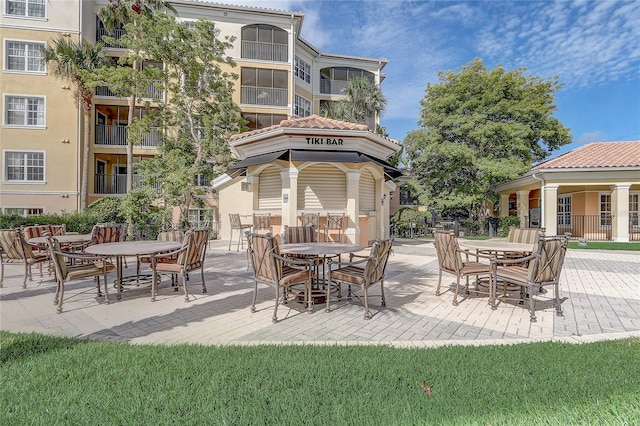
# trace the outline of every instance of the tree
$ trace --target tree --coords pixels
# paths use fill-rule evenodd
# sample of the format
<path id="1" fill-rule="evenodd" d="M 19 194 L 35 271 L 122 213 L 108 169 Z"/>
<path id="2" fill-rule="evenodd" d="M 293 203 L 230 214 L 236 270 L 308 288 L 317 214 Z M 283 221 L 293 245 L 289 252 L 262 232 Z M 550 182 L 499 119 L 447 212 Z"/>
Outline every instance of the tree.
<path id="1" fill-rule="evenodd" d="M 129 63 L 130 68 L 124 67 L 119 68 L 106 82 L 110 89 L 118 95 L 129 98 L 127 144 L 127 171 L 126 188 L 127 192 L 131 191 L 133 179 L 133 153 L 134 139 L 130 136 L 134 133 L 131 127 L 134 121 L 134 113 L 137 99 L 153 81 L 148 78 L 144 78 L 144 74 L 136 75 L 140 71 L 139 51 L 137 55 L 131 55 L 132 59 L 128 62 L 126 57 L 122 59 L 121 64 Z M 143 33 L 139 32 L 138 24 L 139 18 L 152 16 L 155 12 L 168 10 L 176 13 L 175 8 L 165 0 L 109 0 L 107 6 L 100 10 L 99 16 L 107 31 L 111 32 L 120 25 L 132 24 L 128 30 L 129 36 L 135 39 L 143 38 Z M 115 40 L 107 38 L 112 44 Z"/>
<path id="2" fill-rule="evenodd" d="M 53 64 L 52 70 L 53 74 L 71 81 L 75 87 L 75 96 L 80 101 L 83 117 L 83 136 L 82 140 L 83 152 L 80 197 L 80 206 L 83 210 L 87 207 L 88 187 L 88 169 L 89 157 L 90 125 L 92 105 L 93 90 L 95 86 L 91 84 L 91 74 L 101 67 L 109 66 L 110 62 L 104 52 L 101 45 L 93 45 L 85 41 L 75 42 L 65 37 L 61 37 L 45 48 L 43 54 L 43 59 L 46 63 Z"/>
<path id="3" fill-rule="evenodd" d="M 145 38 L 137 40 L 135 48 L 154 60 L 162 62 L 163 68 L 159 76 L 171 102 L 160 105 L 160 114 L 157 118 L 168 129 L 160 148 L 161 154 L 150 160 L 142 162 L 138 170 L 146 184 L 161 184 L 165 204 L 181 206 L 181 222 L 188 221 L 188 207 L 198 200 L 200 190 L 196 184 L 196 175 L 202 175 L 212 178 L 224 172 L 233 160 L 228 143 L 230 136 L 245 130 L 245 121 L 242 117 L 240 109 L 233 101 L 234 82 L 239 75 L 229 72 L 236 64 L 224 53 L 233 46 L 234 37 L 219 39 L 219 31 L 212 22 L 204 20 L 196 21 L 195 28 L 190 29 L 170 15 L 159 14 L 152 17 L 140 18 L 139 27 L 145 34 Z M 140 121 L 140 125 L 150 125 L 151 122 Z"/>
<path id="4" fill-rule="evenodd" d="M 377 117 L 383 114 L 386 107 L 386 99 L 382 91 L 374 81 L 368 78 L 358 77 L 349 81 L 345 90 L 346 99 L 334 102 L 330 102 L 325 105 L 321 113 L 325 117 L 349 122 L 366 124 L 376 131 L 384 131 L 384 128 L 379 128 L 374 126 Z"/>
<path id="5" fill-rule="evenodd" d="M 543 160 L 555 150 L 571 141 L 570 131 L 551 115 L 556 109 L 554 102 L 555 93 L 561 86 L 556 77 L 545 80 L 535 76 L 525 75 L 525 68 L 506 72 L 500 65 L 489 72 L 481 59 L 475 59 L 466 65 L 457 73 L 450 71 L 438 72 L 440 83 L 427 86 L 426 95 L 421 102 L 422 107 L 420 129 L 410 132 L 403 142 L 407 164 L 422 187 L 421 202 L 439 209 L 457 211 L 464 209 L 472 219 L 479 220 L 485 216 L 485 205 L 491 186 L 514 179 L 529 169 L 533 163 Z"/>

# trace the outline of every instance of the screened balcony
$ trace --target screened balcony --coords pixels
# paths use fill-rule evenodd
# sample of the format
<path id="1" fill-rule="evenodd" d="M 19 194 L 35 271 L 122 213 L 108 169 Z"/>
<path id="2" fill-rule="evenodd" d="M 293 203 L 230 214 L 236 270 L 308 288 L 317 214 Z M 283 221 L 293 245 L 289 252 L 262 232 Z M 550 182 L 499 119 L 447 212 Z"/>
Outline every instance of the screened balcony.
<path id="1" fill-rule="evenodd" d="M 286 107 L 288 104 L 288 89 L 263 87 L 247 86 L 241 86 L 241 103 L 244 104 L 266 106 L 281 106 Z"/>

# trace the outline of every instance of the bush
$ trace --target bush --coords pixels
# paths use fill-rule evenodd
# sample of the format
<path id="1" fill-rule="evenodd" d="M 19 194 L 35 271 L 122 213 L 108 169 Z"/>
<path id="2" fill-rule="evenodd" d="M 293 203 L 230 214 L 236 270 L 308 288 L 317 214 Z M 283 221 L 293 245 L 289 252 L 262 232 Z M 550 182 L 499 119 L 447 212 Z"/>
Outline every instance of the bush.
<path id="1" fill-rule="evenodd" d="M 510 228 L 520 228 L 520 218 L 516 216 L 504 216 L 499 218 L 498 233 L 498 237 L 507 237 Z"/>
<path id="2" fill-rule="evenodd" d="M 400 236 L 423 235 L 426 230 L 426 222 L 430 219 L 430 215 L 428 212 L 420 211 L 410 208 L 402 208 L 395 213 L 391 218 L 391 222 L 395 236 Z"/>
<path id="3" fill-rule="evenodd" d="M 98 222 L 105 223 L 122 223 L 126 221 L 123 212 L 120 198 L 113 196 L 105 196 L 89 205 L 85 211 L 102 219 Z"/>

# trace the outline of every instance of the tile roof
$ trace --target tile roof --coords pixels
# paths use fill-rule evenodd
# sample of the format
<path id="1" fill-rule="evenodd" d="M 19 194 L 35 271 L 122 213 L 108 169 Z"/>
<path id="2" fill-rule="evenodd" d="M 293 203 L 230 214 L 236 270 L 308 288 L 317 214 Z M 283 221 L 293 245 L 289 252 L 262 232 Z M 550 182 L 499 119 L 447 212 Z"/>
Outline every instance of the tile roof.
<path id="1" fill-rule="evenodd" d="M 612 142 L 596 142 L 585 145 L 542 163 L 535 166 L 534 169 L 592 168 L 633 167 L 640 167 L 640 140 L 636 141 Z"/>
<path id="2" fill-rule="evenodd" d="M 231 136 L 230 140 L 236 140 L 255 135 L 268 132 L 279 128 L 318 129 L 349 130 L 370 131 L 368 126 L 364 124 L 359 124 L 336 120 L 323 117 L 314 114 L 310 116 L 299 118 L 289 118 L 280 122 L 279 124 L 264 128 L 249 131 Z M 385 138 L 398 145 L 399 141 L 388 138 Z"/>

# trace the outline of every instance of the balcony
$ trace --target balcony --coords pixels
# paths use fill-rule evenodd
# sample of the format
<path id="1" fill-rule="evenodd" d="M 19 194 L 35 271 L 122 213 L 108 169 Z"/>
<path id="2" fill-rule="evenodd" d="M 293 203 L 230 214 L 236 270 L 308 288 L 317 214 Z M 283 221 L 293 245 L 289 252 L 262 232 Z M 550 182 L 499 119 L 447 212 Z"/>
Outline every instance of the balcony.
<path id="1" fill-rule="evenodd" d="M 325 78 L 321 78 L 320 85 L 320 93 L 327 94 L 344 95 L 347 87 L 350 81 L 340 80 L 333 80 Z"/>
<path id="2" fill-rule="evenodd" d="M 288 104 L 288 90 L 284 89 L 248 86 L 241 86 L 241 103 L 249 105 L 272 106 L 279 106 L 286 107 Z"/>
<path id="3" fill-rule="evenodd" d="M 119 125 L 105 125 L 97 124 L 95 127 L 95 145 L 114 147 L 123 147 L 127 145 L 127 126 Z M 139 147 L 153 149 L 157 148 L 160 142 L 161 129 L 157 128 L 152 128 L 151 132 L 143 136 L 141 146 Z"/>
<path id="4" fill-rule="evenodd" d="M 102 36 L 107 36 L 112 37 L 116 40 L 119 40 L 127 32 L 123 29 L 116 29 L 111 32 L 109 32 L 104 28 L 97 27 L 96 32 L 96 41 L 102 41 Z M 116 43 L 110 44 L 112 43 L 107 43 L 103 41 L 105 47 L 112 48 L 122 48 L 124 47 Z"/>
<path id="5" fill-rule="evenodd" d="M 138 95 L 139 98 L 145 100 L 151 100 L 159 102 L 163 102 L 165 98 L 165 90 L 159 89 L 154 85 L 149 85 L 144 91 L 143 93 Z M 95 90 L 95 96 L 112 97 L 118 97 L 115 93 L 110 90 L 107 86 L 97 86 Z"/>
<path id="6" fill-rule="evenodd" d="M 242 41 L 241 50 L 241 58 L 281 62 L 288 62 L 288 44 L 281 44 L 264 42 L 250 41 Z"/>
<path id="7" fill-rule="evenodd" d="M 106 195 L 127 194 L 126 187 L 127 174 L 95 174 L 94 187 L 94 194 Z M 141 176 L 134 174 L 132 183 L 133 188 L 138 188 L 143 186 L 141 183 Z M 160 190 L 160 184 L 157 184 L 152 187 L 157 190 Z"/>

